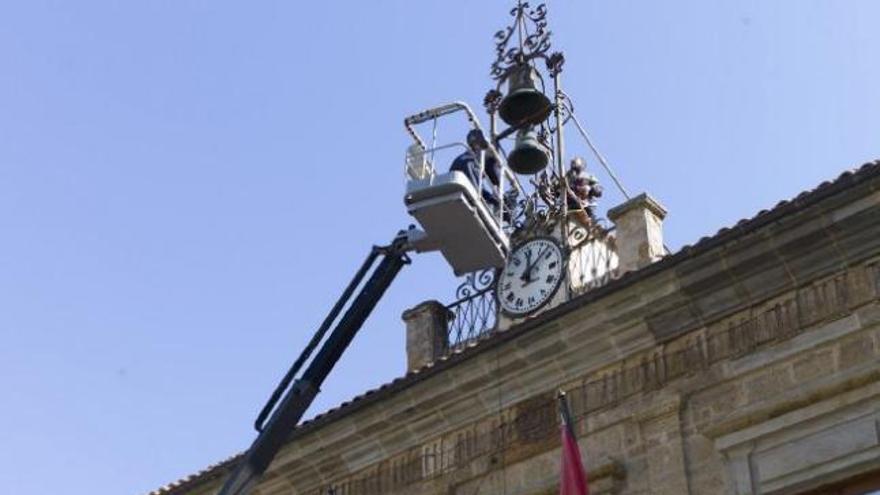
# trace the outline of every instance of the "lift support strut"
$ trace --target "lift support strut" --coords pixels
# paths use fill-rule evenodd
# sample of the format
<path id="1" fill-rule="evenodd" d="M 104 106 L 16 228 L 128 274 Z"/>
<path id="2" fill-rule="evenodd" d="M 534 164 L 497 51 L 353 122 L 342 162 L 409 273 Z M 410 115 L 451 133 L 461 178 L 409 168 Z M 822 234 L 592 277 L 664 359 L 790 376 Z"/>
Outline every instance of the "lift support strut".
<path id="1" fill-rule="evenodd" d="M 367 258 L 299 357 L 278 385 L 256 420 L 255 426 L 259 434 L 224 484 L 217 495 L 245 495 L 254 487 L 284 444 L 320 390 L 321 385 L 403 266 L 411 261 L 406 252 L 411 249 L 410 231 L 400 231 L 389 246 L 374 247 Z M 366 275 L 381 255 L 381 260 L 319 350 L 300 377 L 296 378 L 300 369 L 323 340 L 325 335 Z"/>

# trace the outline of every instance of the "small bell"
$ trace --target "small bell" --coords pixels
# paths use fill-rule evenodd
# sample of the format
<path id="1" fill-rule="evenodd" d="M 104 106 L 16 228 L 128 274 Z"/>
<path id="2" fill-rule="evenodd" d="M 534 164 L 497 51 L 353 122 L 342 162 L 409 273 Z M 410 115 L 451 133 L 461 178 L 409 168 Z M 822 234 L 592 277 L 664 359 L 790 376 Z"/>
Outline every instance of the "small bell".
<path id="1" fill-rule="evenodd" d="M 507 158 L 509 168 L 518 174 L 534 174 L 544 169 L 549 164 L 549 150 L 539 141 L 535 132 L 531 129 L 523 129 L 518 132 L 514 148 L 509 154 Z"/>
<path id="2" fill-rule="evenodd" d="M 500 103 L 499 115 L 504 122 L 513 127 L 536 124 L 545 120 L 549 115 L 553 107 L 547 96 L 536 88 L 537 72 L 533 67 L 527 64 L 522 64 L 512 71 L 508 78 L 508 93 Z"/>

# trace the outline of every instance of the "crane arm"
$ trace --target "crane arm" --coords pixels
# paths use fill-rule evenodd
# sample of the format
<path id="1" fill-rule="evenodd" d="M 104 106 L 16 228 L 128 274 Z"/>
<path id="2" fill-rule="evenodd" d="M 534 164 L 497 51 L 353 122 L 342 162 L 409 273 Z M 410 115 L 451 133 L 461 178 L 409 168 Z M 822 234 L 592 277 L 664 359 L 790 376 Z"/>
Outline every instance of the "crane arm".
<path id="1" fill-rule="evenodd" d="M 390 245 L 374 248 L 309 344 L 283 379 L 258 417 L 256 424 L 259 434 L 224 484 L 217 495 L 246 495 L 257 483 L 317 395 L 322 384 L 403 266 L 410 262 L 407 252 L 411 247 L 410 242 L 412 231 L 401 231 L 394 239 Z M 310 363 L 300 378 L 294 379 L 299 370 L 322 339 L 365 275 L 381 255 L 381 260 Z"/>

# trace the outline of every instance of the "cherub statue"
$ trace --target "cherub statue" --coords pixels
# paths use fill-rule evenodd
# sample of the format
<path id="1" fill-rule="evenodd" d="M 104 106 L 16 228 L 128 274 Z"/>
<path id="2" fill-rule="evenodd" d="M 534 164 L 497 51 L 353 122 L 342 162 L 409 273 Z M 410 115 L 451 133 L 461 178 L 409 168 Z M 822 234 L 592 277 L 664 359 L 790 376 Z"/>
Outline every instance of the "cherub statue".
<path id="1" fill-rule="evenodd" d="M 576 157 L 571 160 L 566 176 L 568 190 L 566 195 L 568 210 L 579 222 L 588 227 L 595 223 L 596 219 L 595 214 L 596 200 L 601 197 L 603 191 L 595 176 L 587 173 L 584 158 Z"/>

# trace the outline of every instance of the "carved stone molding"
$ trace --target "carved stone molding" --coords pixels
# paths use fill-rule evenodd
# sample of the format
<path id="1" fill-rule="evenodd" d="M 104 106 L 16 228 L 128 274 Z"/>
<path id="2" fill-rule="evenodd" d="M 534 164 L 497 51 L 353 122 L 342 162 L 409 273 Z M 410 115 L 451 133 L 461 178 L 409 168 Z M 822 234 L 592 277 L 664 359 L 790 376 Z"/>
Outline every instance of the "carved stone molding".
<path id="1" fill-rule="evenodd" d="M 724 455 L 734 494 L 782 494 L 795 493 L 815 485 L 817 480 L 826 483 L 854 476 L 880 468 L 880 381 L 864 387 L 720 437 L 715 440 L 716 448 Z"/>

